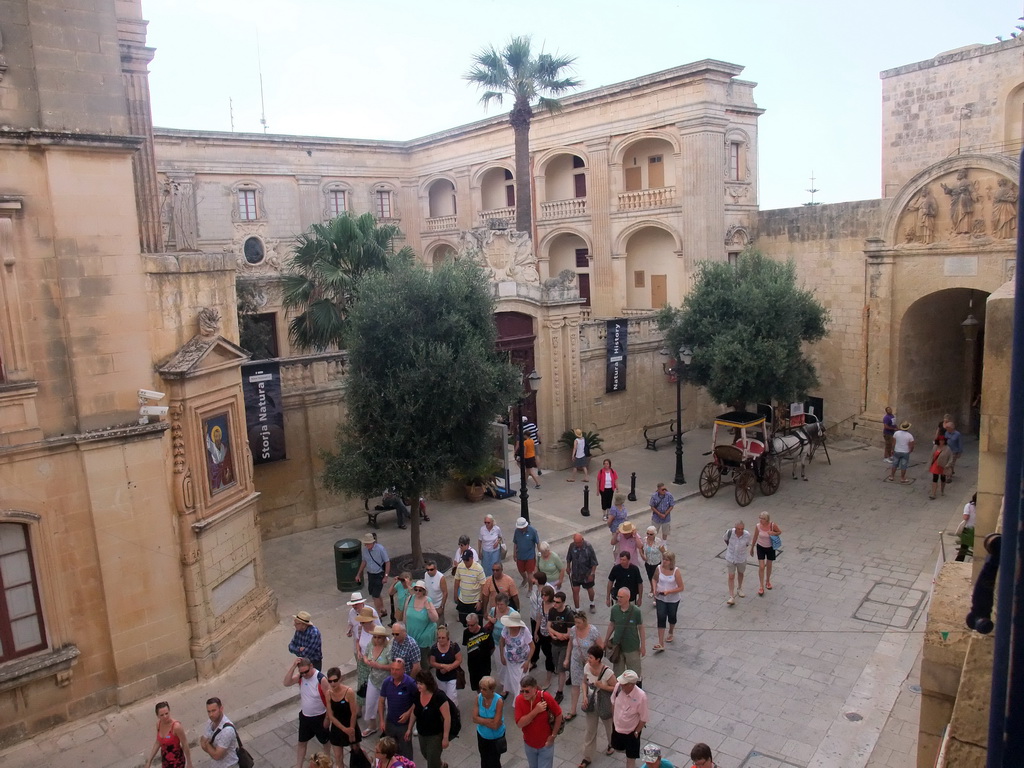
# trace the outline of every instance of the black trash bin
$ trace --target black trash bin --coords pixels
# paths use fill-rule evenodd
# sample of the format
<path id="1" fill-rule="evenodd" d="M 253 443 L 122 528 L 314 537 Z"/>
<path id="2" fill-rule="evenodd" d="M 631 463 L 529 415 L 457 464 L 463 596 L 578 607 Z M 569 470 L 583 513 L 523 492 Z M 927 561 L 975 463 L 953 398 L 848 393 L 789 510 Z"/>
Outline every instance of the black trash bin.
<path id="1" fill-rule="evenodd" d="M 348 538 L 337 541 L 334 546 L 334 553 L 336 572 L 337 590 L 344 592 L 355 591 L 359 586 L 356 581 L 356 576 L 361 561 L 360 540 Z"/>

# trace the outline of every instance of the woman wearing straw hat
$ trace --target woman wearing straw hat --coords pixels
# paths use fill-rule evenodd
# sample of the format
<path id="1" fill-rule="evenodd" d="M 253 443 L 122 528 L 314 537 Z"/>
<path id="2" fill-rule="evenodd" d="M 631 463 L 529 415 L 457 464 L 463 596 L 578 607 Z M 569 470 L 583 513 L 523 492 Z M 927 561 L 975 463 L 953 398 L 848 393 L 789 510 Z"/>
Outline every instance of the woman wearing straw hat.
<path id="1" fill-rule="evenodd" d="M 624 550 L 630 554 L 630 562 L 634 564 L 639 564 L 643 560 L 637 553 L 642 551 L 643 543 L 634 525 L 631 521 L 627 520 L 620 524 L 617 532 L 612 535 L 611 542 L 614 554 L 618 557 Z"/>
<path id="2" fill-rule="evenodd" d="M 567 478 L 567 482 L 575 482 L 577 470 L 582 470 L 585 483 L 589 483 L 586 449 L 586 441 L 580 428 L 574 430 L 575 437 L 572 450 L 573 464 L 571 477 Z"/>
<path id="3" fill-rule="evenodd" d="M 518 611 L 510 611 L 507 615 L 503 616 L 500 621 L 504 628 L 500 641 L 501 651 L 501 660 L 504 672 L 506 694 L 514 700 L 520 691 L 522 678 L 529 668 L 531 658 L 534 648 L 532 637 Z"/>
<path id="4" fill-rule="evenodd" d="M 439 618 L 436 608 L 427 595 L 426 585 L 423 580 L 416 580 L 412 586 L 412 598 L 404 605 L 405 613 L 405 625 L 409 636 L 415 639 L 420 649 L 421 657 L 420 664 L 422 668 L 429 668 L 428 664 L 430 650 L 435 642 Z"/>

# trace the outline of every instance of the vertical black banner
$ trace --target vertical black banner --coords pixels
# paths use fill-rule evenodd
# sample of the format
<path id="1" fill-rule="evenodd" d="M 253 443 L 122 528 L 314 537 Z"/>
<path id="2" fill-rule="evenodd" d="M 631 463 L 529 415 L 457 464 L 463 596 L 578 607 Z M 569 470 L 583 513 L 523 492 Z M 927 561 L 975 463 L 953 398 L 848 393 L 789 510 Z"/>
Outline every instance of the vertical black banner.
<path id="1" fill-rule="evenodd" d="M 607 320 L 607 348 L 606 393 L 626 391 L 628 319 Z"/>
<path id="2" fill-rule="evenodd" d="M 283 425 L 283 407 L 279 364 L 275 362 L 263 362 L 242 366 L 242 379 L 246 418 L 246 431 L 254 464 L 267 463 L 286 459 L 285 436 Z"/>

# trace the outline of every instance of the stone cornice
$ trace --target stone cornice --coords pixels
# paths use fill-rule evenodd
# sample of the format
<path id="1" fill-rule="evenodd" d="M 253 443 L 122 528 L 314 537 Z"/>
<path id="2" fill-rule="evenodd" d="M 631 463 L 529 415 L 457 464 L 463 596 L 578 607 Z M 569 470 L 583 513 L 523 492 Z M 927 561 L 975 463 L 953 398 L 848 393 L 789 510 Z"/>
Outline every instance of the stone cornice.
<path id="1" fill-rule="evenodd" d="M 146 138 L 135 136 L 81 133 L 70 131 L 57 131 L 32 128 L 25 129 L 5 127 L 0 127 L 0 145 L 25 145 L 35 147 L 70 148 L 87 148 L 92 151 L 104 151 L 133 153 L 144 145 Z"/>
<path id="2" fill-rule="evenodd" d="M 966 60 L 996 53 L 1005 50 L 1024 45 L 1024 36 L 991 44 L 979 44 L 941 53 L 930 59 L 921 61 L 882 71 L 879 76 L 882 80 L 912 72 L 945 65 L 952 62 Z"/>

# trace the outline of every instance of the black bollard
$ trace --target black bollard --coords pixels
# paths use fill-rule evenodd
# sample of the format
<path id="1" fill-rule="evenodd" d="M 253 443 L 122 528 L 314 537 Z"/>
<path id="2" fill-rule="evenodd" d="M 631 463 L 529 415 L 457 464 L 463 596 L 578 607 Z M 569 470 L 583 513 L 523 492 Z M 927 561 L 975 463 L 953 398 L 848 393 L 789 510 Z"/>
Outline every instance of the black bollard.
<path id="1" fill-rule="evenodd" d="M 584 485 L 583 490 L 583 505 L 580 511 L 581 515 L 585 517 L 589 517 L 591 513 L 589 509 L 589 492 L 590 490 L 589 485 Z"/>
<path id="2" fill-rule="evenodd" d="M 636 488 L 636 473 L 632 471 L 631 476 L 631 484 L 630 491 L 627 497 L 629 501 L 637 501 Z"/>

